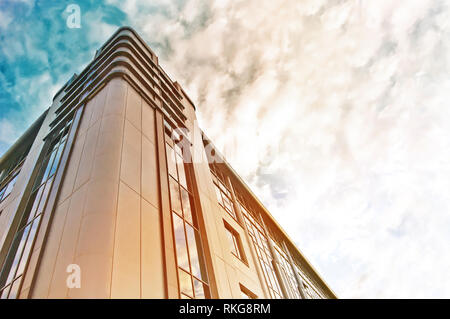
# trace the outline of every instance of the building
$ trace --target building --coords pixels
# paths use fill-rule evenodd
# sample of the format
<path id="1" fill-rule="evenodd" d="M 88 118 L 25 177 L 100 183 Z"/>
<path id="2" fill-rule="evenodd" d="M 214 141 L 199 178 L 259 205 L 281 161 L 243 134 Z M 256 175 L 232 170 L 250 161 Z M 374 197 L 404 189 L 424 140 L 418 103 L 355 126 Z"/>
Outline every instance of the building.
<path id="1" fill-rule="evenodd" d="M 336 298 L 334 294 L 269 213 L 217 151 L 196 123 L 195 106 L 177 82 L 173 82 L 159 65 L 157 57 L 132 28 L 124 27 L 119 29 L 97 52 L 92 62 L 78 75 L 74 75 L 55 96 L 51 106 L 0 159 L 0 262 L 1 267 L 0 284 L 1 298 Z"/>

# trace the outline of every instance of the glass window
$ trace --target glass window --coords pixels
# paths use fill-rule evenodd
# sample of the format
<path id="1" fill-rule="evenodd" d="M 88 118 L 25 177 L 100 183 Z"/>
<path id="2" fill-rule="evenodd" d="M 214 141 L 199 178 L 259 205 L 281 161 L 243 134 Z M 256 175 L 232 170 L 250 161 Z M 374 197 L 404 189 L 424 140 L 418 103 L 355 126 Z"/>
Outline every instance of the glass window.
<path id="1" fill-rule="evenodd" d="M 219 185 L 214 184 L 218 201 L 221 207 L 225 209 L 225 211 L 229 214 L 235 219 L 237 219 L 233 205 L 231 199 L 231 197 L 228 197 L 227 193 L 222 190 L 224 189 L 218 186 Z"/>
<path id="2" fill-rule="evenodd" d="M 194 297 L 192 283 L 192 277 L 186 272 L 180 269 L 179 270 L 179 278 L 180 290 L 181 294 L 185 294 L 187 296 L 192 298 Z"/>
<path id="3" fill-rule="evenodd" d="M 242 245 L 239 234 L 232 228 L 229 224 L 225 223 L 225 229 L 227 237 L 229 242 L 231 253 L 237 257 L 239 259 L 245 262 L 245 257 L 243 251 Z"/>
<path id="4" fill-rule="evenodd" d="M 270 297 L 274 299 L 279 299 L 284 298 L 275 273 L 272 262 L 272 256 L 268 246 L 268 240 L 262 227 L 257 220 L 255 213 L 246 207 L 244 207 L 242 203 L 239 203 L 244 217 L 245 224 L 248 230 L 252 244 L 254 245 L 256 253 L 258 257 L 259 262 L 262 269 L 266 284 L 269 290 Z"/>
<path id="5" fill-rule="evenodd" d="M 190 223 L 190 224 L 194 224 L 191 207 L 191 197 L 187 191 L 182 187 L 181 188 L 181 194 L 183 210 L 183 215 L 184 219 Z"/>
<path id="6" fill-rule="evenodd" d="M 44 210 L 52 186 L 53 176 L 56 172 L 65 144 L 67 140 L 66 135 L 68 134 L 71 121 L 68 121 L 66 124 L 51 141 L 50 146 L 41 163 L 39 169 L 39 174 L 33 182 L 34 186 L 27 200 L 28 201 L 23 212 L 19 226 L 8 252 L 7 256 L 0 274 L 0 292 L 1 298 L 16 298 L 19 294 L 19 289 L 22 281 L 25 268 L 32 250 L 33 246 L 40 224 L 42 214 Z M 8 185 L 11 190 L 14 185 L 17 174 Z M 9 190 L 7 189 L 4 194 Z"/>
<path id="7" fill-rule="evenodd" d="M 185 270 L 190 271 L 189 265 L 188 258 L 187 246 L 183 220 L 177 215 L 173 213 L 173 224 L 175 239 L 177 256 L 178 266 Z"/>
<path id="8" fill-rule="evenodd" d="M 167 161 L 168 171 L 171 176 L 176 179 L 178 179 L 177 173 L 177 169 L 175 160 L 174 155 L 175 153 L 173 149 L 170 145 L 166 143 L 166 151 Z"/>
<path id="9" fill-rule="evenodd" d="M 221 207 L 237 221 L 236 213 L 233 204 L 231 192 L 227 187 L 225 181 L 225 177 L 222 175 L 214 164 L 210 164 L 210 168 L 211 174 L 215 189 L 217 199 Z"/>
<path id="10" fill-rule="evenodd" d="M 18 174 L 18 171 L 11 180 L 7 182 L 7 183 L 0 191 L 0 201 L 2 201 L 7 198 L 12 191 L 15 185 Z"/>
<path id="11" fill-rule="evenodd" d="M 178 153 L 176 156 L 177 159 L 176 164 L 178 171 L 179 179 L 181 186 L 182 186 L 187 189 L 186 175 L 184 167 L 183 158 Z"/>
<path id="12" fill-rule="evenodd" d="M 29 221 L 36 215 L 37 208 L 38 208 L 42 193 L 45 188 L 45 185 L 42 186 L 36 190 L 33 191 L 29 199 L 28 204 L 31 208 L 27 208 L 30 212 L 29 218 L 28 222 Z"/>
<path id="13" fill-rule="evenodd" d="M 189 179 L 189 165 L 183 162 L 183 152 L 188 151 L 183 148 L 178 147 L 175 143 L 178 139 L 176 134 L 172 134 L 170 125 L 165 121 L 167 167 L 168 171 L 170 197 L 172 213 L 172 222 L 176 248 L 176 256 L 178 268 L 179 294 L 180 298 L 193 298 L 200 299 L 209 298 L 209 287 L 201 241 L 200 232 L 198 228 L 197 218 L 192 191 L 192 184 Z M 174 136 L 174 141 L 170 136 Z"/>
<path id="14" fill-rule="evenodd" d="M 171 177 L 170 176 L 169 180 L 171 204 L 172 210 L 178 214 L 178 215 L 182 216 L 182 211 L 180 197 L 179 185 L 176 180 Z"/>
<path id="15" fill-rule="evenodd" d="M 46 181 L 49 175 L 50 175 L 50 171 L 53 163 L 53 161 L 56 155 L 56 150 L 54 150 L 51 154 L 47 156 L 47 161 L 46 165 L 42 167 L 42 170 L 44 173 L 41 179 L 39 179 L 39 182 L 44 181 Z"/>
<path id="16" fill-rule="evenodd" d="M 216 194 L 217 199 L 219 203 L 222 203 L 222 197 L 221 192 L 219 188 L 215 183 L 214 186 L 214 187 Z"/>
<path id="17" fill-rule="evenodd" d="M 52 164 L 52 167 L 50 171 L 49 176 L 53 176 L 55 173 L 59 164 L 64 147 L 58 147 L 58 149 L 55 153 L 55 158 Z"/>

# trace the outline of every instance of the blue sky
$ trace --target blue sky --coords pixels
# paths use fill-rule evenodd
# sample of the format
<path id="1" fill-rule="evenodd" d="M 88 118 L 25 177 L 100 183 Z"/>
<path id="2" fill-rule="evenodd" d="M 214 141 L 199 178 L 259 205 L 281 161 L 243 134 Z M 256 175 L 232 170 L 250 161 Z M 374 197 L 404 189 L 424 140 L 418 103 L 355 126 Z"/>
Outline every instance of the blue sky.
<path id="1" fill-rule="evenodd" d="M 92 58 L 95 51 L 109 35 L 105 33 L 98 36 L 89 36 L 97 33 L 97 22 L 101 22 L 113 27 L 128 24 L 126 15 L 116 7 L 105 4 L 100 1 L 87 1 L 78 3 L 82 12 L 101 12 L 91 23 L 83 18 L 81 29 L 66 27 L 66 19 L 69 14 L 64 12 L 70 1 L 11 1 L 7 0 L 0 3 L 0 9 L 3 20 L 0 25 L 0 51 L 0 122 L 3 126 L 0 132 L 0 152 L 1 154 L 36 117 L 51 104 L 52 93 L 66 81 L 73 73 L 83 68 Z"/>
<path id="2" fill-rule="evenodd" d="M 413 297 L 450 297 L 450 257 L 448 250 L 450 239 L 450 124 L 450 21 L 450 8 L 445 0 L 346 0 L 342 1 L 318 0 L 188 0 L 182 1 L 150 0 L 60 1 L 2 0 L 0 7 L 0 154 L 51 104 L 52 95 L 75 73 L 83 69 L 103 42 L 121 25 L 131 25 L 156 52 L 163 67 L 173 79 L 179 81 L 196 104 L 200 125 L 219 148 L 239 174 L 243 177 L 339 296 L 368 298 Z M 67 4 L 78 4 L 81 9 L 81 29 L 71 29 L 66 26 Z"/>

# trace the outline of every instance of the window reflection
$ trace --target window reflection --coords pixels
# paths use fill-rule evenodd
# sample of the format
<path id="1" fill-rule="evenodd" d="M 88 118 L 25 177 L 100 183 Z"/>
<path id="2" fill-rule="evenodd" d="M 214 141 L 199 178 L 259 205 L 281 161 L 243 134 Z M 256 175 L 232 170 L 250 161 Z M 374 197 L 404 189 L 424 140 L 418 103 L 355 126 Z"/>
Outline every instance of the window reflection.
<path id="1" fill-rule="evenodd" d="M 184 271 L 180 269 L 179 272 L 179 277 L 180 291 L 181 293 L 193 298 L 194 297 L 192 285 L 192 278 L 189 274 Z"/>
<path id="2" fill-rule="evenodd" d="M 12 191 L 16 183 L 17 178 L 19 171 L 17 171 L 13 177 L 8 181 L 6 185 L 3 186 L 0 190 L 0 202 L 2 201 L 8 197 Z"/>
<path id="3" fill-rule="evenodd" d="M 215 191 L 216 193 L 217 199 L 221 207 L 236 220 L 237 220 L 236 214 L 233 205 L 231 192 L 225 185 L 225 179 L 215 166 L 214 164 L 210 164 L 211 174 L 214 184 Z"/>
<path id="4" fill-rule="evenodd" d="M 178 274 L 180 298 L 196 298 L 198 299 L 209 298 L 209 291 L 208 280 L 205 267 L 200 235 L 192 192 L 192 184 L 189 179 L 189 166 L 183 162 L 183 153 L 185 150 L 177 145 L 178 135 L 172 133 L 169 123 L 165 122 L 166 138 L 166 151 L 170 194 L 174 235 L 176 244 L 176 255 L 178 266 Z"/>
<path id="5" fill-rule="evenodd" d="M 188 253 L 187 252 L 186 239 L 184 229 L 184 224 L 181 218 L 174 214 L 173 215 L 173 221 L 176 246 L 177 254 L 178 266 L 185 270 L 189 271 Z"/>
<path id="6" fill-rule="evenodd" d="M 194 288 L 196 299 L 205 299 L 205 289 L 204 284 L 200 281 L 196 279 L 194 279 Z"/>
<path id="7" fill-rule="evenodd" d="M 203 279 L 207 279 L 202 277 L 200 266 L 198 253 L 198 249 L 200 248 L 197 241 L 196 236 L 197 235 L 193 228 L 188 224 L 186 224 L 186 231 L 188 242 L 190 256 L 191 268 L 191 273 L 198 278 Z"/>
<path id="8" fill-rule="evenodd" d="M 181 194 L 183 209 L 183 215 L 185 220 L 192 224 L 193 224 L 193 219 L 192 214 L 190 201 L 190 197 L 187 191 L 183 188 L 181 188 Z"/>
<path id="9" fill-rule="evenodd" d="M 181 216 L 182 216 L 182 212 L 180 199 L 179 186 L 177 182 L 172 178 L 169 178 L 170 188 L 170 193 L 172 209 L 174 211 Z"/>

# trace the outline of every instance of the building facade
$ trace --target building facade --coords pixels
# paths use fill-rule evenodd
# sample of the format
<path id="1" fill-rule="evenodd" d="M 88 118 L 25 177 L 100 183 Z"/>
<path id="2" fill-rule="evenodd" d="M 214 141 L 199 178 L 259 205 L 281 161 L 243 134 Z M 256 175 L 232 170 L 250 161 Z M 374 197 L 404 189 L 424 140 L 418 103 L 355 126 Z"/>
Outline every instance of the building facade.
<path id="1" fill-rule="evenodd" d="M 269 213 L 225 160 L 197 125 L 194 105 L 178 83 L 172 81 L 159 65 L 157 57 L 132 28 L 125 27 L 119 29 L 97 52 L 92 62 L 78 75 L 74 75 L 55 96 L 51 106 L 0 159 L 0 298 L 332 298 L 336 296 Z"/>

